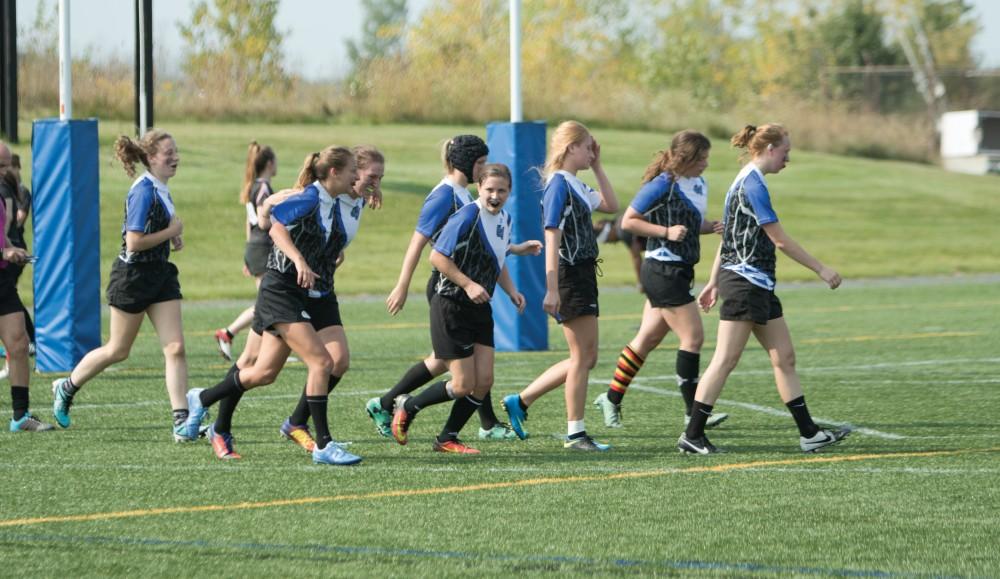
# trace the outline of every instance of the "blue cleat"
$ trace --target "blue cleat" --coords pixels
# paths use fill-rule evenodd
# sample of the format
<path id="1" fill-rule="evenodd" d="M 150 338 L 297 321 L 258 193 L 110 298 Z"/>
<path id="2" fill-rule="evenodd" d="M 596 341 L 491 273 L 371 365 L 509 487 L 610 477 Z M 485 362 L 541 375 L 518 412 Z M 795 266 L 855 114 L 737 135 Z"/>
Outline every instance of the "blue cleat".
<path id="1" fill-rule="evenodd" d="M 502 405 L 509 416 L 511 429 L 515 432 L 519 439 L 523 440 L 527 438 L 528 434 L 524 429 L 523 424 L 527 419 L 527 412 L 521 408 L 518 394 L 511 394 L 502 398 Z"/>
<path id="2" fill-rule="evenodd" d="M 38 420 L 29 413 L 27 413 L 20 419 L 17 420 L 11 419 L 9 428 L 11 433 L 24 432 L 40 432 L 53 430 L 53 426 Z"/>
<path id="3" fill-rule="evenodd" d="M 325 448 L 321 449 L 317 448 L 312 453 L 313 462 L 319 464 L 345 466 L 357 464 L 361 462 L 362 458 L 347 451 L 339 444 L 331 442 L 327 444 Z"/>
<path id="4" fill-rule="evenodd" d="M 199 394 L 205 389 L 197 388 L 188 391 L 186 396 L 188 405 L 188 417 L 186 422 L 179 428 L 175 428 L 175 438 L 178 442 L 185 441 L 197 441 L 201 434 L 201 425 L 207 414 L 207 410 L 201 403 Z"/>
<path id="5" fill-rule="evenodd" d="M 62 378 L 52 382 L 53 406 L 53 414 L 59 426 L 63 428 L 69 428 L 71 421 L 69 414 L 71 406 L 73 402 L 73 398 L 65 392 L 63 386 L 68 380 L 68 378 Z"/>

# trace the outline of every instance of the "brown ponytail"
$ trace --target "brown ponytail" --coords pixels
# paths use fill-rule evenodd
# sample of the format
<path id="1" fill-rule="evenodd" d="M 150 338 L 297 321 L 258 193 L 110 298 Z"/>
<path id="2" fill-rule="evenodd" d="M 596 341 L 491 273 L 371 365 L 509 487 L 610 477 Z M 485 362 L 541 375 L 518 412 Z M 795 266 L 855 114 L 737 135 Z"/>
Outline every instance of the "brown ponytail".
<path id="1" fill-rule="evenodd" d="M 683 176 L 711 149 L 711 141 L 701 133 L 690 129 L 678 132 L 672 137 L 670 148 L 663 151 L 659 151 L 646 169 L 641 183 L 647 183 L 662 173 L 668 173 L 675 177 Z"/>
<path id="2" fill-rule="evenodd" d="M 250 196 L 254 183 L 259 176 L 266 168 L 268 163 L 275 160 L 275 155 L 271 147 L 259 145 L 256 141 L 252 141 L 249 146 L 243 184 L 240 194 L 240 203 L 245 204 L 250 201 Z"/>
<path id="3" fill-rule="evenodd" d="M 758 127 L 747 125 L 733 136 L 730 142 L 733 147 L 747 149 L 739 158 L 742 162 L 748 154 L 752 157 L 762 154 L 769 146 L 778 147 L 790 133 L 781 125 L 772 123 Z"/>
<path id="4" fill-rule="evenodd" d="M 315 181 L 324 179 L 331 169 L 342 170 L 353 160 L 353 154 L 349 148 L 332 145 L 319 152 L 313 153 L 306 156 L 295 187 L 303 189 Z"/>
<path id="5" fill-rule="evenodd" d="M 149 170 L 148 157 L 156 153 L 159 141 L 172 138 L 170 134 L 158 129 L 151 129 L 144 134 L 142 138 L 136 141 L 127 136 L 123 135 L 117 138 L 114 144 L 114 155 L 122 164 L 129 177 L 135 177 L 135 163 L 140 163 Z"/>

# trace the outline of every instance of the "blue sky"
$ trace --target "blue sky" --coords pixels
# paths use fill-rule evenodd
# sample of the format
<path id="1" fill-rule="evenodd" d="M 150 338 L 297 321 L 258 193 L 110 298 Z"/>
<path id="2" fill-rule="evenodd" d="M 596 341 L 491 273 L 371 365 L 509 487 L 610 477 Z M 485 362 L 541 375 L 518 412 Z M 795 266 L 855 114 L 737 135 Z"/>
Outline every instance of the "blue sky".
<path id="1" fill-rule="evenodd" d="M 360 36 L 362 16 L 359 0 L 281 0 L 278 17 L 278 27 L 287 33 L 284 45 L 287 64 L 291 70 L 309 79 L 339 78 L 349 69 L 344 40 Z M 115 54 L 130 58 L 134 51 L 133 38 L 134 0 L 71 0 L 71 29 L 72 49 L 76 54 L 86 50 L 97 56 Z M 156 62 L 161 71 L 170 73 L 184 49 L 175 23 L 188 20 L 196 0 L 154 0 L 154 39 L 158 46 L 157 54 L 167 54 L 168 62 Z M 974 49 L 985 67 L 1000 67 L 1000 0 L 972 0 L 983 27 L 974 44 Z M 22 27 L 31 22 L 41 1 L 54 9 L 56 0 L 17 0 L 18 17 Z M 411 17 L 428 5 L 431 0 L 409 0 Z"/>

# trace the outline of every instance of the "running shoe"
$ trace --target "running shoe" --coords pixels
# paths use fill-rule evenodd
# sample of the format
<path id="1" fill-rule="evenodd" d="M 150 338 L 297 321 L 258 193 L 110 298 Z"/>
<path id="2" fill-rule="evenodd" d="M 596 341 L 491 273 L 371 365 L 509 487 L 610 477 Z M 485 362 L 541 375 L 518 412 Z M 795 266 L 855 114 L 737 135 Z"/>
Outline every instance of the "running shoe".
<path id="1" fill-rule="evenodd" d="M 394 404 L 395 409 L 391 424 L 391 432 L 394 439 L 401 445 L 406 445 L 408 441 L 408 430 L 414 417 L 405 410 L 405 402 L 411 397 L 407 394 L 402 394 L 395 399 Z"/>
<path id="2" fill-rule="evenodd" d="M 10 421 L 10 433 L 25 432 L 40 432 L 53 430 L 55 428 L 50 424 L 44 423 L 38 420 L 29 413 L 27 413 L 20 419 Z"/>
<path id="3" fill-rule="evenodd" d="M 854 429 L 850 426 L 844 426 L 835 430 L 821 429 L 812 437 L 808 438 L 800 436 L 800 447 L 803 452 L 816 452 L 825 447 L 836 444 L 848 436 Z"/>
<path id="4" fill-rule="evenodd" d="M 316 449 L 316 444 L 307 426 L 302 426 L 292 425 L 289 419 L 286 419 L 280 428 L 280 434 L 285 438 L 295 443 L 301 447 L 307 452 L 311 453 Z"/>
<path id="5" fill-rule="evenodd" d="M 232 339 L 226 329 L 220 329 L 215 332 L 215 339 L 220 353 L 225 360 L 232 362 L 232 352 L 231 347 L 232 343 Z"/>
<path id="6" fill-rule="evenodd" d="M 616 404 L 609 400 L 606 392 L 599 395 L 594 401 L 594 405 L 601 410 L 604 418 L 605 425 L 610 428 L 620 428 L 623 426 L 621 421 L 622 413 L 621 404 Z"/>
<path id="7" fill-rule="evenodd" d="M 722 423 L 728 419 L 729 415 L 726 413 L 712 413 L 707 420 L 705 426 L 706 430 L 714 428 Z M 685 426 L 687 426 L 690 421 L 690 416 L 686 415 L 685 418 Z"/>
<path id="8" fill-rule="evenodd" d="M 63 428 L 69 428 L 71 421 L 69 414 L 73 402 L 73 398 L 64 391 L 63 385 L 68 381 L 68 377 L 55 380 L 52 384 L 53 404 L 53 415 L 58 425 Z"/>
<path id="9" fill-rule="evenodd" d="M 587 451 L 608 451 L 611 447 L 610 445 L 600 443 L 596 441 L 588 435 L 584 435 L 584 436 L 572 439 L 567 437 L 564 442 L 564 448 L 572 450 Z"/>
<path id="10" fill-rule="evenodd" d="M 691 454 L 698 454 L 705 455 L 719 452 L 719 450 L 704 436 L 693 439 L 689 439 L 686 434 L 682 434 L 678 440 L 677 447 L 682 453 Z"/>
<path id="11" fill-rule="evenodd" d="M 518 437 L 510 425 L 498 421 L 491 429 L 487 430 L 480 427 L 478 433 L 479 440 L 510 440 Z"/>
<path id="12" fill-rule="evenodd" d="M 521 408 L 518 394 L 511 394 L 502 398 L 502 404 L 509 417 L 511 427 L 519 439 L 523 440 L 527 438 L 528 434 L 524 428 L 523 424 L 527 419 L 527 411 Z"/>
<path id="13" fill-rule="evenodd" d="M 363 458 L 346 451 L 339 444 L 328 443 L 325 448 L 312 450 L 312 458 L 314 463 L 343 466 L 353 465 L 361 462 Z"/>
<path id="14" fill-rule="evenodd" d="M 184 434 L 187 440 L 193 441 L 199 439 L 199 429 L 207 413 L 207 409 L 202 405 L 199 394 L 205 389 L 201 388 L 189 389 L 186 396 L 188 405 L 188 416 L 187 420 L 184 424 L 185 428 Z"/>
<path id="15" fill-rule="evenodd" d="M 222 433 L 216 432 L 213 423 L 208 430 L 208 437 L 211 443 L 212 448 L 217 458 L 224 460 L 234 460 L 243 458 L 239 454 L 235 452 L 233 445 L 233 436 L 229 433 Z"/>
<path id="16" fill-rule="evenodd" d="M 367 401 L 366 406 L 366 411 L 374 423 L 377 431 L 382 437 L 389 437 L 393 436 L 391 427 L 393 418 L 392 411 L 383 409 L 379 398 L 375 397 Z"/>
<path id="17" fill-rule="evenodd" d="M 442 442 L 435 439 L 433 446 L 434 452 L 450 453 L 466 455 L 476 455 L 480 454 L 480 451 L 474 448 L 468 446 L 456 439 Z"/>

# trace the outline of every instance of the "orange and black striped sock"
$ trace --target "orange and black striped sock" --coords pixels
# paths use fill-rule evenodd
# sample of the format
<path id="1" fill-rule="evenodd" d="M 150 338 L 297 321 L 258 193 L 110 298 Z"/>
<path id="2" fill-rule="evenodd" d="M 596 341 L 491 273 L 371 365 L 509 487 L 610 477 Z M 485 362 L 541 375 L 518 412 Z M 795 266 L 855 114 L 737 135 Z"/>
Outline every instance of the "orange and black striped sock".
<path id="1" fill-rule="evenodd" d="M 607 394 L 608 399 L 615 404 L 620 404 L 631 382 L 644 363 L 644 359 L 627 345 L 626 345 L 619 356 L 616 369 Z"/>

